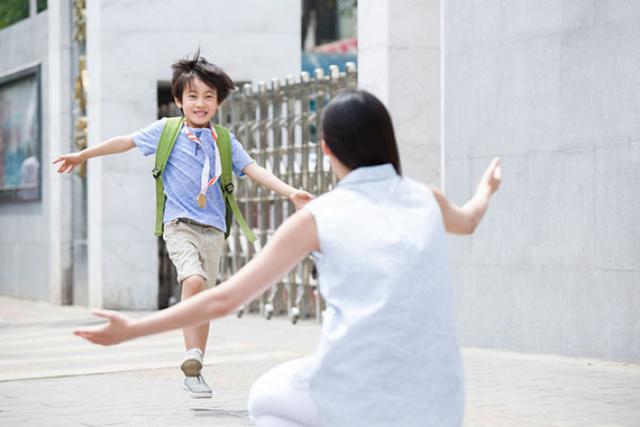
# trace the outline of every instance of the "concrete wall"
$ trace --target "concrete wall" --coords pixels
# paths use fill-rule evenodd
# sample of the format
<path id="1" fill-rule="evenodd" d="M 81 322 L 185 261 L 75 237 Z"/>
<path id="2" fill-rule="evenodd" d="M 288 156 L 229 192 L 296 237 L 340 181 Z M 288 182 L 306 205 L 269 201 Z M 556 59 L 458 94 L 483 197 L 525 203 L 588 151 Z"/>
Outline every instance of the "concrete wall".
<path id="1" fill-rule="evenodd" d="M 640 2 L 607 0 L 521 1 L 488 0 L 480 2 L 453 0 L 444 2 L 444 129 L 445 177 L 447 196 L 461 203 L 472 193 L 476 181 L 493 155 L 503 158 L 504 183 L 481 227 L 472 238 L 452 239 L 452 257 L 462 344 L 473 346 L 494 347 L 527 352 L 555 353 L 640 362 L 640 102 Z"/>
<path id="2" fill-rule="evenodd" d="M 394 124 L 404 175 L 438 185 L 441 177 L 441 128 L 440 9 L 440 0 L 363 0 L 358 3 L 358 62 L 359 66 L 358 85 L 379 97 L 389 109 Z"/>
<path id="3" fill-rule="evenodd" d="M 105 1 L 89 0 L 87 7 L 87 51 L 89 80 L 88 103 L 89 145 L 94 145 L 112 136 L 129 133 L 145 126 L 155 120 L 157 112 L 156 90 L 158 81 L 168 81 L 171 77 L 170 65 L 176 60 L 192 53 L 199 47 L 204 56 L 222 66 L 237 81 L 259 81 L 298 73 L 300 68 L 300 0 L 281 0 L 276 3 L 253 0 L 230 2 L 220 0 L 206 1 Z M 154 199 L 154 182 L 150 174 L 154 158 L 144 158 L 137 149 L 122 155 L 91 160 L 88 165 L 89 305 L 114 308 L 149 309 L 157 307 L 158 275 L 157 242 L 153 232 L 155 210 Z"/>
<path id="4" fill-rule="evenodd" d="M 65 41 L 69 30 L 69 11 L 67 2 L 50 2 L 49 9 L 37 15 L 32 1 L 32 16 L 0 31 L 0 77 L 36 65 L 40 65 L 42 137 L 40 157 L 41 165 L 42 200 L 33 202 L 0 202 L 0 294 L 60 303 L 66 300 L 69 287 L 68 276 L 70 268 L 69 249 L 69 222 L 64 212 L 68 204 L 69 185 L 59 179 L 49 167 L 53 154 L 68 150 L 69 144 L 68 134 L 70 127 L 68 96 L 59 97 L 60 93 L 68 93 L 70 86 L 68 70 L 63 63 L 68 52 L 68 45 Z"/>

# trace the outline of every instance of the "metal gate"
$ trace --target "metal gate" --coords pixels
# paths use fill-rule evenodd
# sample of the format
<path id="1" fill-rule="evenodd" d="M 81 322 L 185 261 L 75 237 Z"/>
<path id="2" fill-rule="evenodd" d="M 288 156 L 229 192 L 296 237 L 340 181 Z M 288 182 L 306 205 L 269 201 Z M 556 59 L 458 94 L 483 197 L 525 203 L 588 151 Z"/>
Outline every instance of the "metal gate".
<path id="1" fill-rule="evenodd" d="M 320 195 L 333 187 L 335 180 L 320 146 L 321 134 L 321 116 L 326 103 L 342 88 L 356 88 L 356 66 L 350 62 L 341 73 L 337 66 L 331 66 L 328 76 L 318 69 L 312 79 L 305 71 L 296 79 L 289 75 L 283 82 L 275 78 L 268 84 L 261 82 L 255 87 L 245 83 L 241 91 L 233 93 L 221 106 L 217 116 L 219 123 L 232 131 L 252 158 L 261 166 L 269 170 L 293 187 L 303 189 L 315 195 Z M 251 259 L 269 240 L 276 228 L 295 210 L 289 201 L 257 185 L 247 178 L 237 180 L 235 197 L 245 218 L 257 237 L 255 244 L 249 243 L 234 223 L 222 257 L 219 280 L 224 281 Z M 315 318 L 319 320 L 322 302 L 317 292 L 317 281 L 313 260 L 309 256 L 256 301 L 238 311 L 239 317 L 246 311 L 260 311 L 267 319 L 274 315 L 288 315 L 293 323 L 302 318 Z M 175 273 L 171 274 L 172 266 L 161 241 L 160 281 L 166 290 L 167 280 L 175 282 Z M 179 289 L 173 288 L 174 301 L 179 300 Z"/>

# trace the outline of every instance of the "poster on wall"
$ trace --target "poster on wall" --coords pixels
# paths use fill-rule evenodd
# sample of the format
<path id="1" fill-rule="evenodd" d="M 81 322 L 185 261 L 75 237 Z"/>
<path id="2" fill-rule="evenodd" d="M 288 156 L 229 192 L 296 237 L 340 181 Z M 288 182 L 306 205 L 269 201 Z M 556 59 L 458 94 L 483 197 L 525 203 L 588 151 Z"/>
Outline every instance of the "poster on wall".
<path id="1" fill-rule="evenodd" d="M 39 71 L 37 67 L 0 78 L 0 201 L 5 202 L 33 201 L 40 200 L 41 194 L 41 150 L 39 78 Z"/>

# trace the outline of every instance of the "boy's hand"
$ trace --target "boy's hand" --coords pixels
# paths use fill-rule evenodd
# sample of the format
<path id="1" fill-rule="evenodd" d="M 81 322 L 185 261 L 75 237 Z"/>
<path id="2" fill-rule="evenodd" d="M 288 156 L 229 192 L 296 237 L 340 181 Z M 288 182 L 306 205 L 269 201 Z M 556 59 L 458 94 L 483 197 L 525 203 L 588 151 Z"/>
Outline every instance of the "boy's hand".
<path id="1" fill-rule="evenodd" d="M 489 166 L 484 173 L 478 185 L 477 192 L 488 191 L 489 195 L 493 194 L 499 187 L 501 183 L 501 172 L 500 159 L 496 156 L 492 161 Z"/>
<path id="2" fill-rule="evenodd" d="M 108 319 L 108 323 L 99 327 L 74 330 L 74 335 L 81 337 L 95 344 L 105 345 L 112 345 L 120 343 L 130 338 L 127 333 L 130 331 L 131 322 L 129 318 L 116 312 L 104 310 L 93 310 L 94 315 Z"/>
<path id="3" fill-rule="evenodd" d="M 314 196 L 307 192 L 303 190 L 297 190 L 289 195 L 289 200 L 291 200 L 297 210 L 300 209 L 310 201 L 314 199 Z"/>
<path id="4" fill-rule="evenodd" d="M 57 171 L 58 173 L 62 173 L 66 172 L 71 173 L 77 166 L 81 165 L 85 161 L 83 157 L 78 153 L 72 153 L 64 155 L 60 155 L 52 162 L 53 164 L 62 163 L 59 167 Z"/>

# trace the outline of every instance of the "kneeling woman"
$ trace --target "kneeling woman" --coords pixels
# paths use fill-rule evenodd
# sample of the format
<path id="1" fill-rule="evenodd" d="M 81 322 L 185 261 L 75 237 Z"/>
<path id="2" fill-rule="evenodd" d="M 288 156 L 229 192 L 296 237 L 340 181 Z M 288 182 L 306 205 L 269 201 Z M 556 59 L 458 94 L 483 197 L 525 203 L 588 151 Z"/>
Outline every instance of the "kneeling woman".
<path id="1" fill-rule="evenodd" d="M 226 282 L 180 304 L 141 319 L 133 320 L 114 312 L 96 311 L 110 321 L 100 328 L 77 330 L 76 334 L 98 344 L 110 345 L 141 336 L 201 323 L 230 314 L 241 305 L 257 297 L 310 253 L 314 254 L 320 282 L 320 291 L 326 302 L 320 344 L 312 357 L 285 363 L 261 376 L 251 389 L 248 412 L 258 427 L 319 426 L 461 426 L 463 416 L 463 380 L 460 354 L 455 330 L 445 231 L 460 234 L 472 233 L 485 212 L 491 195 L 500 185 L 500 164 L 496 158 L 483 175 L 474 196 L 461 208 L 450 204 L 439 191 L 402 176 L 397 146 L 391 120 L 385 106 L 375 97 L 362 89 L 340 92 L 326 108 L 323 119 L 323 148 L 339 181 L 335 189 L 312 201 L 285 221 L 260 253 Z"/>

